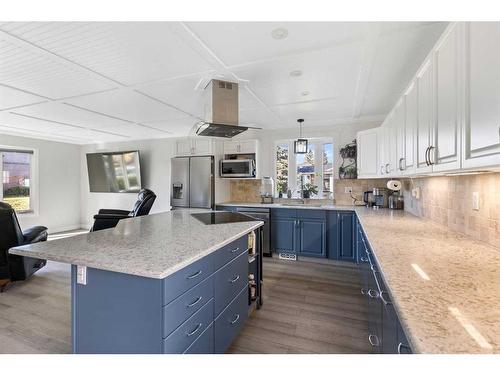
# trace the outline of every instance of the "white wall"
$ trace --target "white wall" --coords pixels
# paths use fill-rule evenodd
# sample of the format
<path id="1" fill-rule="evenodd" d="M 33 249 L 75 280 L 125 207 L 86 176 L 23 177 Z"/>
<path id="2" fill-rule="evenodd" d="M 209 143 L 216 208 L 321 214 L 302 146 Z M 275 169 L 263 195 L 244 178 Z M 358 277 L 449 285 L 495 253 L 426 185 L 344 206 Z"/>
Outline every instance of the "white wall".
<path id="1" fill-rule="evenodd" d="M 166 211 L 170 210 L 170 159 L 174 153 L 174 146 L 175 144 L 173 139 L 159 139 L 157 140 L 149 140 L 126 142 L 100 144 L 83 146 L 80 157 L 81 175 L 81 222 L 84 227 L 90 227 L 93 220 L 93 216 L 102 208 L 121 209 L 130 210 L 137 199 L 137 193 L 90 193 L 86 160 L 86 153 L 105 151 L 116 151 L 139 150 L 141 161 L 141 170 L 142 186 L 154 191 L 157 197 L 151 211 L 152 213 Z"/>
<path id="2" fill-rule="evenodd" d="M 38 167 L 35 175 L 34 186 L 37 202 L 35 214 L 19 214 L 18 218 L 23 229 L 36 225 L 42 225 L 48 227 L 50 232 L 54 232 L 79 228 L 80 224 L 80 170 L 79 165 L 82 146 L 43 140 L 21 137 L 0 134 L 0 146 L 8 146 L 35 149 Z"/>

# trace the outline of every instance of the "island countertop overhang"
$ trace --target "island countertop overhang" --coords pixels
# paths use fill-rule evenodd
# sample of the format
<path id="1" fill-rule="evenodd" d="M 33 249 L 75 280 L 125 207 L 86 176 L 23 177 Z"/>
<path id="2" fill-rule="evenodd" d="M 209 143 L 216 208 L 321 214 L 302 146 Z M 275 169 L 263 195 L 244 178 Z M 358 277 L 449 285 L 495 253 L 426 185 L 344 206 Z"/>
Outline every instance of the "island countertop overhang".
<path id="1" fill-rule="evenodd" d="M 9 250 L 11 254 L 26 256 L 127 274 L 158 279 L 162 279 L 258 228 L 264 224 L 261 220 L 226 224 L 206 225 L 191 216 L 191 211 L 178 210 L 123 220 L 115 228 L 73 236 L 67 238 L 16 247 Z"/>

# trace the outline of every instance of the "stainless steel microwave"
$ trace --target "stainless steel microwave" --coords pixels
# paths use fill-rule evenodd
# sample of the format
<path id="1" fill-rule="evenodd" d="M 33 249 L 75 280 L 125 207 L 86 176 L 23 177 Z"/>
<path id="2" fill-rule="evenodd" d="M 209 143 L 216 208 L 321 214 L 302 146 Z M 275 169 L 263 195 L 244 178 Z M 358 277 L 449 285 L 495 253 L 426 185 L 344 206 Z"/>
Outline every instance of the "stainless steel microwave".
<path id="1" fill-rule="evenodd" d="M 220 161 L 220 177 L 227 178 L 254 178 L 256 175 L 255 160 L 251 159 L 226 159 Z"/>

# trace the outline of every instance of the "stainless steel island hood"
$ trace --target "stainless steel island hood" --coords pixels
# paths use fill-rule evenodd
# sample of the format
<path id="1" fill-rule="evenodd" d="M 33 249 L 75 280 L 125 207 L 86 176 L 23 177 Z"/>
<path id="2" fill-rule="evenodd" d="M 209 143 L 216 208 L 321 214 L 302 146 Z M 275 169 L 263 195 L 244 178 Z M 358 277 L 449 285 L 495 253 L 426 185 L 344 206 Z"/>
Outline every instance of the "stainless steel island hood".
<path id="1" fill-rule="evenodd" d="M 205 136 L 231 138 L 249 129 L 260 129 L 260 128 L 238 125 L 239 120 L 238 93 L 238 83 L 224 81 L 213 79 L 209 83 L 205 88 L 204 104 L 205 112 L 204 121 L 197 124 L 196 134 L 200 136 Z"/>

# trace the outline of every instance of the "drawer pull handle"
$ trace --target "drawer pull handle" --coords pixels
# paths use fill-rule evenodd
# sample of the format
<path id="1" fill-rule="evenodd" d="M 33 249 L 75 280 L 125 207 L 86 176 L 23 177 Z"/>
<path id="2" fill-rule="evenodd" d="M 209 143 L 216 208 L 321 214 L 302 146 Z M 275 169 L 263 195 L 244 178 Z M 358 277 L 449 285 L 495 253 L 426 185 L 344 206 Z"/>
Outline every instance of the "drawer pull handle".
<path id="1" fill-rule="evenodd" d="M 204 297 L 200 296 L 198 298 L 186 306 L 188 307 L 192 307 L 199 303 L 203 298 Z"/>
<path id="2" fill-rule="evenodd" d="M 200 270 L 195 273 L 189 276 L 187 276 L 187 279 L 193 279 L 201 275 L 202 274 L 202 270 Z"/>
<path id="3" fill-rule="evenodd" d="M 239 247 L 237 247 L 235 248 L 230 251 L 231 253 L 235 253 L 235 252 L 239 251 Z"/>
<path id="4" fill-rule="evenodd" d="M 389 299 L 385 299 L 383 296 L 385 292 L 386 293 L 388 294 L 388 292 L 387 291 L 380 291 L 380 293 L 379 294 L 381 299 L 385 306 L 386 305 L 391 305 L 392 303 Z"/>
<path id="5" fill-rule="evenodd" d="M 397 349 L 397 353 L 400 354 L 410 354 L 411 352 L 411 348 L 409 346 L 405 345 L 404 344 L 400 342 L 398 345 Z"/>
<path id="6" fill-rule="evenodd" d="M 362 295 L 366 295 L 367 293 L 366 289 L 362 288 L 361 287 L 360 291 Z"/>
<path id="7" fill-rule="evenodd" d="M 374 265 L 370 265 L 372 266 L 370 267 L 372 272 L 375 273 L 379 272 L 378 271 Z"/>
<path id="8" fill-rule="evenodd" d="M 380 295 L 378 291 L 370 289 L 367 294 L 368 294 L 370 298 L 374 298 L 376 299 L 380 297 Z"/>
<path id="9" fill-rule="evenodd" d="M 378 347 L 380 343 L 380 342 L 377 336 L 372 334 L 371 333 L 368 337 L 369 343 L 374 347 Z"/>
<path id="10" fill-rule="evenodd" d="M 201 328 L 203 324 L 201 323 L 199 323 L 193 331 L 186 333 L 186 334 L 188 337 L 193 335 Z"/>
<path id="11" fill-rule="evenodd" d="M 363 262 L 368 262 L 368 258 L 364 257 L 362 257 L 359 259 Z"/>
<path id="12" fill-rule="evenodd" d="M 233 277 L 234 278 L 230 280 L 229 279 L 230 283 L 235 283 L 236 281 L 240 279 L 240 275 L 237 275 Z"/>
<path id="13" fill-rule="evenodd" d="M 230 321 L 230 324 L 233 325 L 239 320 L 240 316 L 239 314 L 236 314 L 236 316 L 234 320 Z"/>

